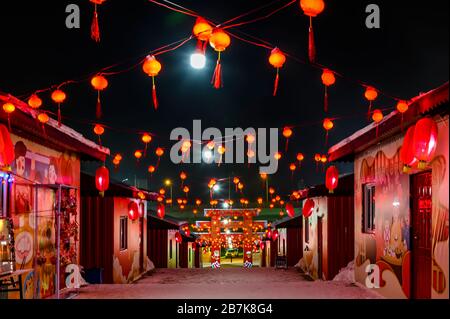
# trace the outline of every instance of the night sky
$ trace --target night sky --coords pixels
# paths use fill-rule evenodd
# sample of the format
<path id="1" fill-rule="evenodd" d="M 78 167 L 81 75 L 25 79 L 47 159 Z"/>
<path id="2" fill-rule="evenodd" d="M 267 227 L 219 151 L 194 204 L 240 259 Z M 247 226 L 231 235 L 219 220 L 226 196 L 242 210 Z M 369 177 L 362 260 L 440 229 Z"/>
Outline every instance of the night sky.
<path id="1" fill-rule="evenodd" d="M 193 196 L 208 197 L 207 183 L 211 177 L 240 176 L 246 185 L 245 195 L 252 199 L 262 194 L 262 184 L 257 174 L 257 166 L 237 165 L 174 165 L 169 162 L 170 130 L 182 126 L 192 131 L 192 120 L 201 119 L 204 128 L 212 126 L 223 130 L 227 127 L 272 127 L 295 126 L 288 154 L 281 160 L 278 172 L 271 182 L 282 194 L 288 194 L 301 179 L 307 185 L 322 183 L 324 174 L 315 172 L 314 153 L 326 153 L 321 122 L 325 116 L 323 109 L 323 87 L 320 80 L 321 71 L 289 59 L 282 70 L 278 97 L 271 97 L 275 70 L 266 62 L 270 51 L 232 39 L 231 45 L 222 56 L 224 88 L 218 91 L 212 88 L 210 82 L 217 55 L 210 47 L 207 52 L 208 66 L 201 71 L 190 68 L 189 58 L 197 42 L 192 41 L 176 51 L 158 57 L 164 67 L 157 79 L 160 108 L 155 112 L 151 100 L 151 80 L 139 67 L 129 72 L 109 77 L 110 86 L 102 95 L 104 117 L 100 121 L 109 127 L 102 141 L 114 153 L 121 152 L 124 156 L 119 172 L 113 174 L 114 180 L 148 178 L 147 166 L 156 164 L 155 147 L 166 147 L 166 153 L 157 172 L 153 176 L 150 187 L 158 190 L 166 177 L 178 181 L 181 169 L 187 173 Z M 354 81 L 370 84 L 392 96 L 407 99 L 436 87 L 448 80 L 448 41 L 449 1 L 439 0 L 428 3 L 402 0 L 390 1 L 328 1 L 324 13 L 314 20 L 318 55 L 318 62 L 344 75 L 330 90 L 330 117 L 339 117 L 329 139 L 330 146 L 368 124 L 366 117 L 367 103 L 363 97 L 364 89 Z M 108 0 L 99 10 L 102 39 L 98 45 L 89 38 L 93 6 L 87 1 L 61 1 L 2 1 L 0 5 L 0 91 L 23 97 L 37 90 L 72 79 L 84 78 L 109 65 L 121 63 L 120 69 L 124 69 L 152 50 L 190 35 L 195 18 L 175 13 L 144 0 L 117 1 Z M 308 20 L 296 3 L 267 20 L 243 27 L 239 30 L 266 40 L 301 59 L 307 60 Z M 87 82 L 63 87 L 69 97 L 63 107 L 64 123 L 80 131 L 87 137 L 96 140 L 91 124 L 95 122 L 96 93 Z M 224 21 L 273 0 L 219 1 L 181 0 L 177 2 L 215 21 Z M 138 131 L 156 134 L 147 156 L 137 167 L 133 154 L 134 150 L 142 148 Z M 367 29 L 365 8 L 370 2 L 381 6 L 381 30 Z M 67 29 L 65 7 L 70 3 L 78 3 L 81 9 L 81 29 Z M 300 150 L 306 157 L 301 172 L 296 173 L 295 180 L 291 181 L 288 167 Z M 376 108 L 393 108 L 396 101 L 382 96 L 376 102 Z M 47 94 L 43 94 L 45 108 L 54 112 L 56 108 Z M 90 171 L 99 164 L 92 163 L 85 168 Z M 352 165 L 341 166 L 341 171 L 347 171 Z M 178 187 L 174 187 L 175 196 L 181 193 Z M 284 147 L 284 141 L 280 136 L 280 145 Z"/>

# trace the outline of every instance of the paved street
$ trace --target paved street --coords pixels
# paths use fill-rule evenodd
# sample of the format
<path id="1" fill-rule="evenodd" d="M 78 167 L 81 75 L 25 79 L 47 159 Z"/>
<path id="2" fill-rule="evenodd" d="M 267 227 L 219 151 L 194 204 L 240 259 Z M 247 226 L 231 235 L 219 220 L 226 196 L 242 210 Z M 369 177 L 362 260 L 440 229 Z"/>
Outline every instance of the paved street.
<path id="1" fill-rule="evenodd" d="M 366 299 L 379 297 L 372 292 L 349 283 L 335 282 L 310 281 L 295 269 L 283 270 L 277 270 L 270 268 L 257 268 L 249 269 L 235 268 L 205 269 L 158 269 L 150 275 L 144 277 L 135 283 L 127 285 L 93 285 L 81 289 L 80 294 L 75 298 L 93 298 L 166 299 L 296 299 Z"/>

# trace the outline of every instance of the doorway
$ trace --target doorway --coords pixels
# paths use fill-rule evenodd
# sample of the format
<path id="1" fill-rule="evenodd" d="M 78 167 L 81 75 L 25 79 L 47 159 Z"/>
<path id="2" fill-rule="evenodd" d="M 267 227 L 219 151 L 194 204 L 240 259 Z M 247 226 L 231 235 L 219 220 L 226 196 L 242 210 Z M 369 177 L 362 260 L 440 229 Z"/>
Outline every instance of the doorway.
<path id="1" fill-rule="evenodd" d="M 432 240 L 431 242 L 432 204 L 432 176 L 431 171 L 411 176 L 411 199 L 412 251 L 412 267 L 411 271 L 412 277 L 412 299 L 431 299 L 431 273 L 432 267 L 431 248 Z"/>

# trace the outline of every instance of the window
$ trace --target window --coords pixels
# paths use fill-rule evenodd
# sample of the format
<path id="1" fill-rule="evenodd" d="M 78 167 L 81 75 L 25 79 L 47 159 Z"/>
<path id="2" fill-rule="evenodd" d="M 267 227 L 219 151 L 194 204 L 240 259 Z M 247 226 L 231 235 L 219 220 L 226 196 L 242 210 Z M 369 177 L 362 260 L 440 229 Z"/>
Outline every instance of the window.
<path id="1" fill-rule="evenodd" d="M 286 242 L 284 238 L 283 239 L 283 251 L 282 255 L 285 256 L 286 256 Z"/>
<path id="2" fill-rule="evenodd" d="M 169 240 L 169 259 L 172 259 L 172 240 Z"/>
<path id="3" fill-rule="evenodd" d="M 375 223 L 374 225 L 375 215 L 375 184 L 364 184 L 363 187 L 363 192 L 362 197 L 363 201 L 362 210 L 362 229 L 363 233 L 373 233 L 375 229 Z"/>
<path id="4" fill-rule="evenodd" d="M 305 218 L 305 243 L 309 243 L 309 218 Z"/>
<path id="5" fill-rule="evenodd" d="M 128 241 L 128 218 L 126 217 L 120 217 L 120 250 L 125 250 L 127 249 Z"/>

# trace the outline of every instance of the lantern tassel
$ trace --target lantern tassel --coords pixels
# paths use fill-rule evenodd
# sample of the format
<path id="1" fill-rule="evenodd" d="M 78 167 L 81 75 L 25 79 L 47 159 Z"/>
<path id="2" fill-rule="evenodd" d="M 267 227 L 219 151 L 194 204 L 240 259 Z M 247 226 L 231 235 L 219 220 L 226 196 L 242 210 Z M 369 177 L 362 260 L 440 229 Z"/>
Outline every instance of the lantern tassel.
<path id="1" fill-rule="evenodd" d="M 61 127 L 61 116 L 62 118 L 61 113 L 61 111 L 60 104 L 58 104 L 58 115 L 57 113 L 58 119 L 58 126 Z"/>
<path id="2" fill-rule="evenodd" d="M 96 118 L 99 119 L 102 117 L 101 103 L 100 96 L 100 91 L 98 91 L 98 95 L 96 107 Z"/>
<path id="3" fill-rule="evenodd" d="M 12 132 L 11 123 L 10 119 L 10 115 L 8 113 L 8 127 L 10 132 Z"/>
<path id="4" fill-rule="evenodd" d="M 91 26 L 91 37 L 96 43 L 100 42 L 100 32 L 98 20 L 97 6 L 95 3 L 95 7 L 93 19 Z"/>
<path id="5" fill-rule="evenodd" d="M 324 102 L 324 110 L 326 114 L 328 111 L 328 90 L 326 85 L 325 87 Z"/>
<path id="6" fill-rule="evenodd" d="M 288 150 L 289 140 L 287 137 L 285 147 L 285 151 L 287 154 Z"/>
<path id="7" fill-rule="evenodd" d="M 153 79 L 152 91 L 152 95 L 153 103 L 155 110 L 157 110 L 159 105 L 158 102 L 156 90 L 156 87 L 154 77 L 152 77 Z"/>
<path id="8" fill-rule="evenodd" d="M 277 67 L 276 78 L 275 76 L 274 87 L 273 96 L 276 96 L 277 94 L 279 82 L 279 70 Z"/>
<path id="9" fill-rule="evenodd" d="M 220 89 L 222 86 L 222 77 L 221 64 L 220 57 L 220 53 L 219 51 L 218 58 L 213 76 L 212 81 L 213 87 L 216 89 Z"/>
<path id="10" fill-rule="evenodd" d="M 316 59 L 316 52 L 315 43 L 313 26 L 312 21 L 312 17 L 310 17 L 309 36 L 309 42 L 308 51 L 309 59 L 310 63 L 314 63 Z"/>
<path id="11" fill-rule="evenodd" d="M 372 112 L 372 102 L 371 100 L 369 104 L 368 115 L 368 121 L 370 121 L 370 116 Z"/>

